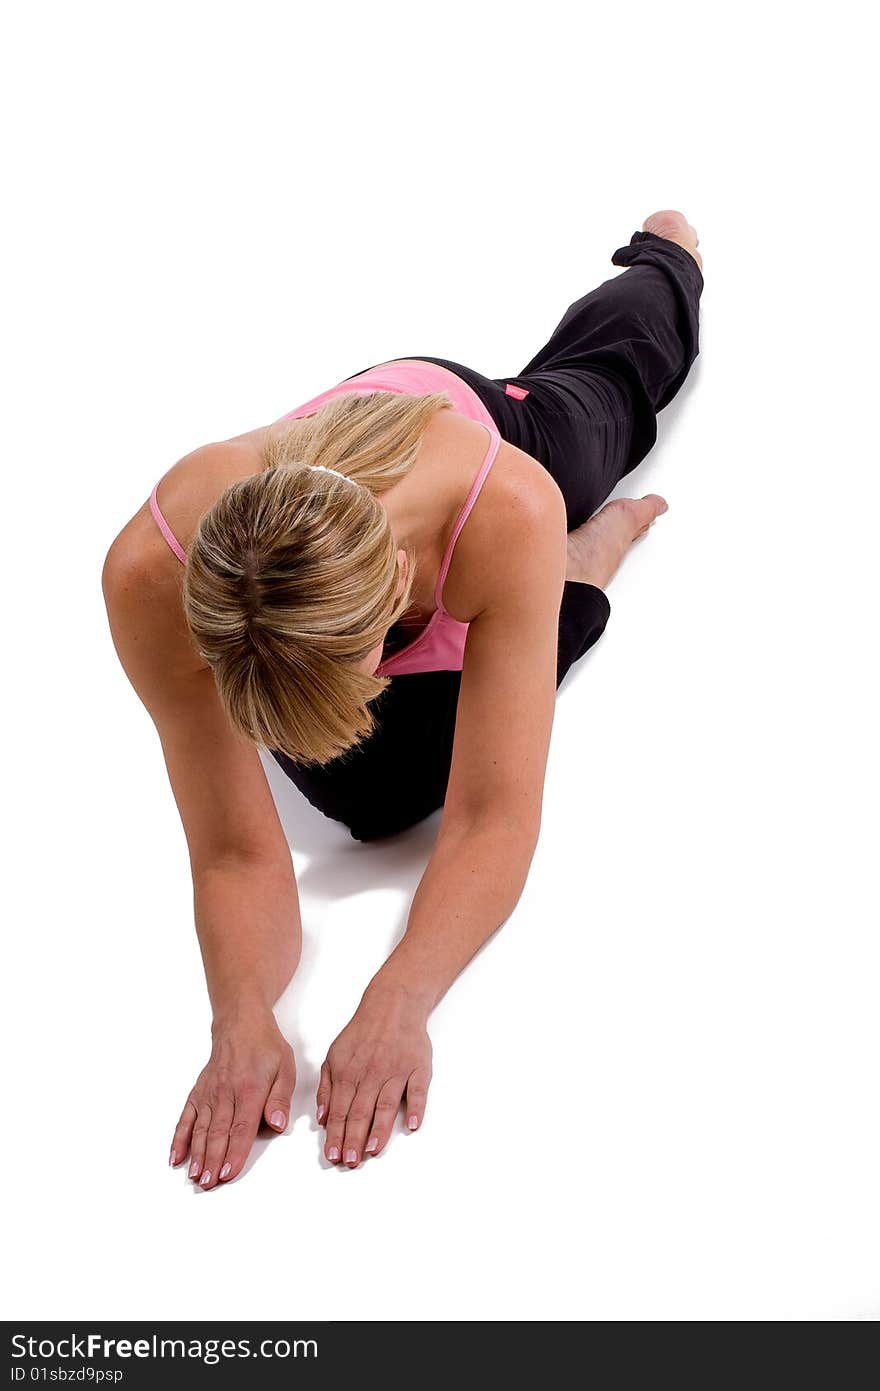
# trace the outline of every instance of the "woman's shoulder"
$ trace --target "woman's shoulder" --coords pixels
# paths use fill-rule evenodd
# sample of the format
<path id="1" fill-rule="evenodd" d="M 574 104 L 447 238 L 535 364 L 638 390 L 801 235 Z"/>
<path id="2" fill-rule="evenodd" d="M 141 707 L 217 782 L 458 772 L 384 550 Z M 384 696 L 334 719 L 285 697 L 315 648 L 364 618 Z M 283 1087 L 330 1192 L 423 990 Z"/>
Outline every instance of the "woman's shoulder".
<path id="1" fill-rule="evenodd" d="M 183 618 L 181 603 L 182 564 L 162 534 L 151 511 L 148 497 L 112 540 L 104 560 L 101 579 L 106 602 L 112 606 L 118 624 L 149 633 L 152 659 L 166 670 L 199 669 L 205 665 L 195 652 Z M 157 500 L 168 527 L 186 552 L 189 547 L 200 517 L 230 483 L 258 472 L 260 465 L 259 442 L 250 436 L 200 445 L 163 472 L 157 470 Z"/>
<path id="2" fill-rule="evenodd" d="M 564 542 L 567 528 L 565 501 L 557 483 L 538 460 L 503 439 L 457 541 L 444 592 L 444 606 L 463 621 L 469 621 L 489 603 L 511 589 L 511 583 L 521 564 L 525 548 L 539 564 L 543 556 L 551 564 Z"/>
<path id="3" fill-rule="evenodd" d="M 157 502 L 172 532 L 183 548 L 187 550 L 201 516 L 230 484 L 258 472 L 261 466 L 260 443 L 255 432 L 248 435 L 201 445 L 180 458 L 168 469 L 156 473 Z M 179 567 L 179 562 L 163 538 L 150 509 L 148 497 L 115 538 L 113 546 L 131 559 L 137 558 L 144 566 L 159 561 L 161 570 L 167 569 L 169 559 Z"/>
<path id="4" fill-rule="evenodd" d="M 554 501 L 562 497 L 560 489 L 548 471 L 532 456 L 502 438 L 481 490 L 500 501 L 509 500 L 511 504 L 532 508 L 541 513 L 547 509 L 554 510 Z M 455 448 L 465 467 L 473 467 L 474 462 L 484 460 L 491 446 L 492 439 L 487 426 L 454 410 L 442 410 L 431 418 L 425 436 L 440 451 L 446 452 L 444 446 Z"/>
<path id="5" fill-rule="evenodd" d="M 471 532 L 471 544 L 482 545 L 494 557 L 499 575 L 503 575 L 510 566 L 516 565 L 523 546 L 551 551 L 566 534 L 567 527 L 565 502 L 561 490 L 549 472 L 533 457 L 503 439 L 480 493 L 484 505 L 473 509 L 474 525 Z"/>
<path id="6" fill-rule="evenodd" d="M 558 484 L 538 460 L 517 447 L 502 439 L 489 478 L 495 482 L 497 497 L 516 513 L 527 515 L 534 521 L 546 520 L 551 523 L 558 519 L 560 502 L 564 513 L 564 499 Z"/>

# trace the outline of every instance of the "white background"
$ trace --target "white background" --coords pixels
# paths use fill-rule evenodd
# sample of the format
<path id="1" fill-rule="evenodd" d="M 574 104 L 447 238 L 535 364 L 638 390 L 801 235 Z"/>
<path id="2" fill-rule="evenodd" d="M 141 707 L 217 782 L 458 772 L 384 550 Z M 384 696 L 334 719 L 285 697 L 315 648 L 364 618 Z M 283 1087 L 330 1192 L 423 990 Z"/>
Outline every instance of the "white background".
<path id="1" fill-rule="evenodd" d="M 869 52 L 859 4 L 642 4 L 232 5 L 20 5 L 3 38 L 4 508 L 7 913 L 5 1143 L 6 1317 L 537 1319 L 877 1318 L 880 1314 L 880 1149 L 876 812 L 877 234 Z M 681 207 L 699 229 L 705 262 L 702 353 L 685 390 L 661 418 L 659 445 L 618 492 L 662 491 L 670 506 L 613 579 L 607 633 L 562 686 L 548 772 L 542 838 L 519 908 L 432 1018 L 436 1070 L 424 1129 L 351 1173 L 324 1164 L 313 1118 L 316 1067 L 399 932 L 437 830 L 437 817 L 384 846 L 362 846 L 311 809 L 273 763 L 268 771 L 293 849 L 307 933 L 303 966 L 278 1011 L 300 1059 L 291 1132 L 264 1142 L 242 1181 L 205 1195 L 165 1165 L 174 1121 L 206 1054 L 209 1020 L 192 917 L 187 854 L 155 732 L 112 651 L 99 582 L 106 547 L 170 464 L 197 445 L 262 425 L 346 376 L 393 355 L 444 355 L 493 376 L 516 372 L 545 340 L 570 301 L 614 273 L 609 257 L 655 209 Z"/>

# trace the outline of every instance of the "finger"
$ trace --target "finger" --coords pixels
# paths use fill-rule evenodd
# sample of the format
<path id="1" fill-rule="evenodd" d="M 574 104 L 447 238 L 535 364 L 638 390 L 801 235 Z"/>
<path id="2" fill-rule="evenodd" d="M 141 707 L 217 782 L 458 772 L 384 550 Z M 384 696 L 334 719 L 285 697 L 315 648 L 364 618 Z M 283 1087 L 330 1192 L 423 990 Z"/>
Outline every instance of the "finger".
<path id="1" fill-rule="evenodd" d="M 321 1067 L 319 1083 L 316 1095 L 316 1117 L 318 1124 L 322 1123 L 327 1113 L 331 1091 L 331 1076 L 329 1066 L 325 1060 Z"/>
<path id="2" fill-rule="evenodd" d="M 407 1129 L 411 1131 L 417 1130 L 422 1123 L 425 1111 L 428 1087 L 431 1079 L 431 1071 L 427 1068 L 418 1068 L 413 1071 L 408 1080 L 406 1092 L 406 1121 Z"/>
<path id="3" fill-rule="evenodd" d="M 203 1171 L 207 1136 L 211 1118 L 211 1107 L 200 1100 L 198 1104 L 198 1113 L 193 1128 L 191 1143 L 191 1160 L 188 1172 L 188 1177 L 197 1181 Z"/>
<path id="4" fill-rule="evenodd" d="M 349 1110 L 356 1092 L 356 1085 L 349 1077 L 332 1078 L 332 1089 L 329 1101 L 324 1152 L 329 1162 L 337 1163 L 341 1160 L 345 1129 Z"/>
<path id="5" fill-rule="evenodd" d="M 292 1054 L 288 1054 L 281 1063 L 263 1109 L 263 1115 L 268 1124 L 277 1132 L 283 1132 L 287 1127 L 290 1111 L 291 1100 L 295 1084 L 295 1069 Z"/>
<path id="6" fill-rule="evenodd" d="M 208 1189 L 216 1185 L 220 1168 L 225 1159 L 229 1136 L 229 1131 L 234 1115 L 234 1096 L 231 1090 L 218 1095 L 211 1108 L 211 1118 L 207 1133 L 203 1168 L 198 1181 L 201 1188 Z"/>
<path id="7" fill-rule="evenodd" d="M 386 1082 L 379 1094 L 376 1103 L 372 1128 L 364 1152 L 369 1155 L 378 1155 L 387 1143 L 392 1131 L 395 1120 L 399 1111 L 404 1089 L 403 1079 L 397 1078 Z"/>
<path id="8" fill-rule="evenodd" d="M 346 1122 L 343 1146 L 343 1162 L 350 1167 L 355 1167 L 360 1163 L 363 1156 L 366 1139 L 372 1124 L 381 1083 L 379 1078 L 364 1077 L 359 1085 L 351 1105 Z"/>
<path id="9" fill-rule="evenodd" d="M 197 1113 L 197 1107 L 191 1098 L 186 1102 L 175 1129 L 172 1141 L 169 1162 L 172 1167 L 176 1167 L 183 1162 L 189 1151 L 192 1132 Z"/>
<path id="10" fill-rule="evenodd" d="M 235 1179 L 241 1172 L 258 1132 L 262 1114 L 263 1088 L 253 1084 L 244 1084 L 236 1095 L 233 1121 L 229 1129 L 229 1141 L 224 1160 L 219 1170 L 218 1181 L 225 1182 Z"/>

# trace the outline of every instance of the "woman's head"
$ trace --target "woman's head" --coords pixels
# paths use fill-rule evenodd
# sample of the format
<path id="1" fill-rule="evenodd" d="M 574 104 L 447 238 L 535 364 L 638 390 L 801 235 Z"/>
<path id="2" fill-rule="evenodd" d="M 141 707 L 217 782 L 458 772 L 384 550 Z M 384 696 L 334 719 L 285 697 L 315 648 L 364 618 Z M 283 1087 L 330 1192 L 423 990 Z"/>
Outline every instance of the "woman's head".
<path id="1" fill-rule="evenodd" d="M 369 705 L 388 683 L 370 671 L 387 633 L 409 605 L 415 575 L 414 558 L 395 541 L 386 512 L 377 499 L 412 468 L 423 433 L 435 412 L 452 405 L 445 392 L 419 397 L 377 392 L 341 394 L 311 417 L 276 424 L 264 448 L 262 471 L 227 488 L 200 520 L 188 557 L 184 581 L 184 609 L 196 646 L 212 669 L 220 698 L 234 729 L 254 744 L 284 753 L 302 766 L 324 764 L 369 735 L 375 723 Z"/>

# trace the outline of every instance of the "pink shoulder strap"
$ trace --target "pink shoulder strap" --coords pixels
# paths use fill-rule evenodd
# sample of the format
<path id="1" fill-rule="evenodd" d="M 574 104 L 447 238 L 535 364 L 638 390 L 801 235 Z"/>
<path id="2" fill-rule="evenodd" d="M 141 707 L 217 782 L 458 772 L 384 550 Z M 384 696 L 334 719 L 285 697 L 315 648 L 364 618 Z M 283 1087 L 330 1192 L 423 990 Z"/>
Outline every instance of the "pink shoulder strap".
<path id="1" fill-rule="evenodd" d="M 455 524 L 443 558 L 434 594 L 435 602 L 439 610 L 446 612 L 442 599 L 442 592 L 447 573 L 450 566 L 456 542 L 461 531 L 475 503 L 494 460 L 501 442 L 500 434 L 484 425 L 490 435 L 489 448 Z"/>
<path id="2" fill-rule="evenodd" d="M 150 496 L 149 503 L 151 512 L 164 538 L 179 560 L 185 565 L 187 561 L 187 554 L 173 533 L 159 507 L 157 499 L 157 491 L 160 478 L 154 487 Z"/>

